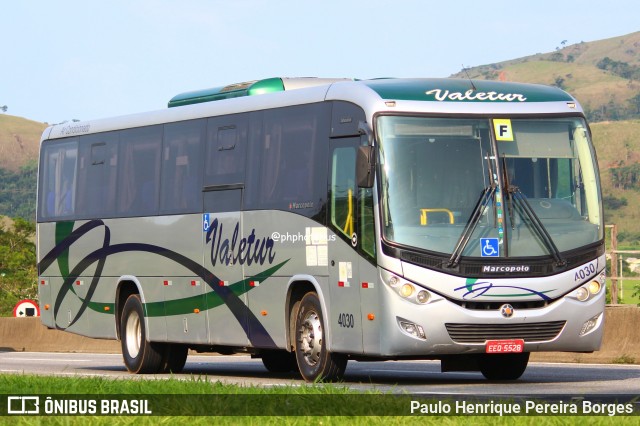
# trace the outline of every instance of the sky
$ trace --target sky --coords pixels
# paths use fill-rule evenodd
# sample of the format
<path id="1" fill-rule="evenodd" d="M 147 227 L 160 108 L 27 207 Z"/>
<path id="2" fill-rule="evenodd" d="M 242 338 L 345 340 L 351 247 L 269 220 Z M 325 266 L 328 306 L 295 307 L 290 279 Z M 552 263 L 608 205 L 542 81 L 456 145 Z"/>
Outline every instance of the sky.
<path id="1" fill-rule="evenodd" d="M 397 77 L 447 77 L 467 67 L 492 63 L 555 50 L 565 40 L 568 45 L 625 35 L 640 30 L 640 3 L 636 0 L 549 0 L 513 1 L 347 0 L 105 0 L 0 0 L 0 106 L 6 105 L 8 114 L 52 124 L 74 119 L 85 120 L 162 109 L 173 96 L 182 92 L 271 77 L 345 77 L 356 78 Z"/>

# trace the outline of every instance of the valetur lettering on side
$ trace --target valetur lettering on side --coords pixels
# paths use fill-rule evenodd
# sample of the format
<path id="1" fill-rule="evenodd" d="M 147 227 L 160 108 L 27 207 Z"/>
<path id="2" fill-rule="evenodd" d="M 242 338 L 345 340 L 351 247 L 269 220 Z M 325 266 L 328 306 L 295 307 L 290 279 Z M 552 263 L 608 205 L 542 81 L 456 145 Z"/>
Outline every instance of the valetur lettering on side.
<path id="1" fill-rule="evenodd" d="M 241 265 L 245 264 L 250 265 L 254 263 L 262 265 L 267 261 L 271 265 L 275 259 L 274 240 L 269 237 L 257 238 L 253 228 L 248 238 L 239 236 L 239 221 L 236 224 L 231 238 L 224 238 L 223 231 L 223 225 L 216 217 L 211 224 L 207 232 L 206 240 L 207 244 L 211 241 L 211 250 L 210 257 L 212 265 L 215 266 L 219 261 L 221 265 L 234 265 L 238 263 Z"/>

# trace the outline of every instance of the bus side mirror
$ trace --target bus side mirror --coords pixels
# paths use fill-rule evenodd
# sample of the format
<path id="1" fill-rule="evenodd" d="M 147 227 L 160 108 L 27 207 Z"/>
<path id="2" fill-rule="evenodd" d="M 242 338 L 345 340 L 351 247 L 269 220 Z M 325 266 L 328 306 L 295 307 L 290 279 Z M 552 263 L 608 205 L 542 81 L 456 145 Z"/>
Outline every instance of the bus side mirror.
<path id="1" fill-rule="evenodd" d="M 375 147 L 371 146 L 359 146 L 357 154 L 356 165 L 356 177 L 359 188 L 369 188 L 373 187 L 375 172 L 376 161 L 375 160 Z"/>

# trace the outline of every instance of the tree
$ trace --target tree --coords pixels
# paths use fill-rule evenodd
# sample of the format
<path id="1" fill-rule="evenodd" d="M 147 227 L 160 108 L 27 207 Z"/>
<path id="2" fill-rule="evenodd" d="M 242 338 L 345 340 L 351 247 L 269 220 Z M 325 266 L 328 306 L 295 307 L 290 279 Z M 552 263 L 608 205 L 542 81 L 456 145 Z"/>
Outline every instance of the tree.
<path id="1" fill-rule="evenodd" d="M 20 299 L 37 299 L 37 290 L 36 252 L 33 240 L 35 232 L 35 225 L 27 220 L 16 218 L 12 226 L 5 226 L 0 229 L 0 316 L 10 316 L 15 305 Z"/>
<path id="2" fill-rule="evenodd" d="M 5 105 L 1 107 L 0 108 L 3 112 L 3 113 L 7 113 L 6 112 L 8 109 L 7 105 Z"/>
<path id="3" fill-rule="evenodd" d="M 640 114 L 640 93 L 632 98 L 629 101 L 634 108 L 636 113 L 639 114 Z"/>

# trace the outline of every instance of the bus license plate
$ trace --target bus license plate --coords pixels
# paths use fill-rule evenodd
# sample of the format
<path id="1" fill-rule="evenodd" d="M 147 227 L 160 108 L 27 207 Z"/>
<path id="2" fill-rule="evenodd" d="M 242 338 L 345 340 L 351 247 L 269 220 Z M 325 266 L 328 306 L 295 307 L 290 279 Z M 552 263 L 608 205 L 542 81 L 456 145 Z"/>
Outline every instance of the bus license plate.
<path id="1" fill-rule="evenodd" d="M 523 352 L 524 348 L 524 340 L 520 339 L 514 340 L 497 340 L 487 341 L 485 348 L 487 353 L 519 353 Z"/>

